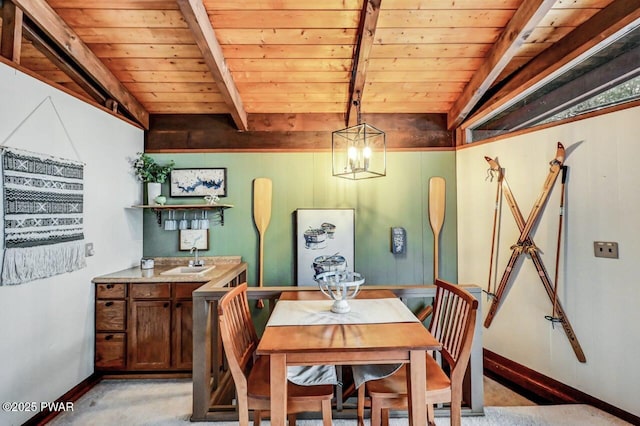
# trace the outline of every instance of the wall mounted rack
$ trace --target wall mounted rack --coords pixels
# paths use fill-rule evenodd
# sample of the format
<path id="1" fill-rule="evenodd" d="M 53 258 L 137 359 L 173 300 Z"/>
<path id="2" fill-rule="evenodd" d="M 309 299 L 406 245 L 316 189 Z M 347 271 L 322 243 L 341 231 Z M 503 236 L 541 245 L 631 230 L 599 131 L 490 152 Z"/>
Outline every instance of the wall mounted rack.
<path id="1" fill-rule="evenodd" d="M 156 205 L 135 205 L 131 207 L 138 208 L 149 209 L 156 214 L 157 222 L 160 227 L 162 224 L 162 211 L 191 210 L 214 210 L 218 212 L 220 216 L 220 222 L 221 226 L 224 226 L 224 210 L 235 206 L 228 204 L 217 204 L 188 204 Z"/>

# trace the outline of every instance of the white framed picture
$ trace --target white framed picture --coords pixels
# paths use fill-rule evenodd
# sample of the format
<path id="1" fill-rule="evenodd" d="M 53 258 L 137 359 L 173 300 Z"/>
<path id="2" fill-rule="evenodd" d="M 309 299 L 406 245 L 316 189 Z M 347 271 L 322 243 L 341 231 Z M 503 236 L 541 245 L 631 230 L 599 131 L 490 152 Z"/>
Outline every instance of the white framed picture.
<path id="1" fill-rule="evenodd" d="M 209 196 L 227 197 L 227 168 L 201 168 L 199 169 L 173 169 L 170 176 L 170 197 L 200 197 Z"/>
<path id="2" fill-rule="evenodd" d="M 355 251 L 355 209 L 308 209 L 302 208 L 296 210 L 296 249 L 297 261 L 296 278 L 298 286 L 313 286 L 317 285 L 314 279 L 316 274 L 329 271 L 354 271 Z"/>
<path id="3" fill-rule="evenodd" d="M 184 251 L 189 251 L 194 247 L 200 250 L 208 250 L 209 246 L 209 229 L 185 229 L 179 231 L 179 250 Z"/>

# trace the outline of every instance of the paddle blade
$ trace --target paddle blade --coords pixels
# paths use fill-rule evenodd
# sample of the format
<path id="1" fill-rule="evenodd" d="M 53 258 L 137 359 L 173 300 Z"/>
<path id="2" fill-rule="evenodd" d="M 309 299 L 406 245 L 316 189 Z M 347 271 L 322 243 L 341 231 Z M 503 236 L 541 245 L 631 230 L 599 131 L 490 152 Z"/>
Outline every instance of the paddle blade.
<path id="1" fill-rule="evenodd" d="M 443 225 L 445 213 L 445 179 L 441 177 L 432 177 L 429 182 L 429 219 L 431 227 L 435 235 L 438 235 Z"/>
<path id="2" fill-rule="evenodd" d="M 258 230 L 262 235 L 269 225 L 271 216 L 272 194 L 272 181 L 267 178 L 255 178 L 253 185 L 253 213 L 254 221 Z"/>
<path id="3" fill-rule="evenodd" d="M 429 182 L 429 220 L 434 236 L 434 284 L 439 275 L 439 234 L 444 221 L 445 209 L 445 180 L 441 177 L 432 177 Z"/>
<path id="4" fill-rule="evenodd" d="M 272 194 L 272 181 L 267 178 L 255 178 L 253 186 L 253 213 L 254 221 L 258 230 L 260 238 L 259 263 L 259 278 L 258 282 L 260 287 L 262 287 L 264 275 L 264 234 L 269 224 L 271 216 Z M 263 301 L 259 299 L 257 302 L 256 307 L 260 309 L 264 307 Z"/>

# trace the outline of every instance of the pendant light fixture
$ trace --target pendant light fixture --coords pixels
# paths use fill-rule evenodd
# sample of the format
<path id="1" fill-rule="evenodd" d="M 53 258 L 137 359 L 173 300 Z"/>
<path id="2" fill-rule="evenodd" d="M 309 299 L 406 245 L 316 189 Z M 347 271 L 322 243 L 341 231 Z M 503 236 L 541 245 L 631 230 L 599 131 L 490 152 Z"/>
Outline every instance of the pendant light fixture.
<path id="1" fill-rule="evenodd" d="M 366 123 L 361 123 L 360 103 L 360 92 L 357 92 L 357 98 L 352 101 L 357 111 L 357 125 L 332 132 L 332 172 L 333 176 L 354 180 L 386 176 L 386 141 L 384 132 Z"/>

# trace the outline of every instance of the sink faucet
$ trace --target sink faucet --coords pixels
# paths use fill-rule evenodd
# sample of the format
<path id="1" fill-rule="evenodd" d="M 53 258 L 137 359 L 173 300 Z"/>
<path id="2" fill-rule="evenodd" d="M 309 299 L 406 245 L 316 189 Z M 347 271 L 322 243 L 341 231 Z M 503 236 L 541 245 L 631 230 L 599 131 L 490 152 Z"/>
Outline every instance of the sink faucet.
<path id="1" fill-rule="evenodd" d="M 194 246 L 190 249 L 190 253 L 194 255 L 194 259 L 189 261 L 189 266 L 204 266 L 204 262 L 201 260 L 199 260 L 198 253 L 198 248 Z"/>

